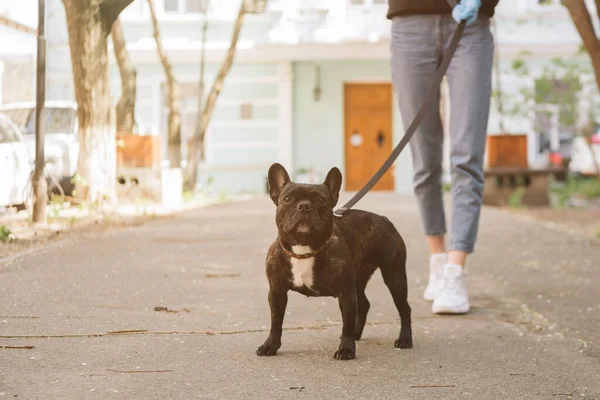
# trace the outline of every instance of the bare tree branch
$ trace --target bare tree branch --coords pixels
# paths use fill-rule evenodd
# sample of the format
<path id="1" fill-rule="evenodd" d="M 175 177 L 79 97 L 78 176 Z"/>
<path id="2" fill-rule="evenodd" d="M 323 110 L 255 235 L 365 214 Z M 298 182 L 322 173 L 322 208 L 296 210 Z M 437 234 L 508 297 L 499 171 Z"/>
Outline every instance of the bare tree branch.
<path id="1" fill-rule="evenodd" d="M 584 0 L 564 0 L 564 4 L 568 10 L 572 20 L 583 42 L 584 46 L 590 57 L 595 73 L 596 80 L 598 88 L 600 89 L 600 42 L 595 33 L 591 17 Z"/>
<path id="2" fill-rule="evenodd" d="M 127 6 L 133 2 L 133 0 L 100 0 L 99 2 L 100 14 L 101 12 L 103 27 L 105 28 L 105 32 L 109 33 L 114 23 L 117 19 L 119 15 Z"/>
<path id="3" fill-rule="evenodd" d="M 179 86 L 175 77 L 172 66 L 164 49 L 161 38 L 160 31 L 154 5 L 154 0 L 147 0 L 149 5 L 157 51 L 165 72 L 167 83 L 167 101 L 169 110 L 168 121 L 168 140 L 169 146 L 168 150 L 171 167 L 179 168 L 181 164 L 181 119 L 179 103 Z"/>
<path id="4" fill-rule="evenodd" d="M 205 156 L 205 147 L 204 145 L 206 132 L 219 95 L 223 87 L 224 81 L 232 66 L 235 57 L 236 49 L 242 26 L 244 17 L 247 12 L 242 0 L 235 24 L 229 49 L 214 81 L 205 103 L 201 118 L 201 122 L 200 129 L 194 134 L 194 150 L 191 155 L 189 163 L 191 169 L 198 163 L 198 155 L 202 161 Z"/>
<path id="5" fill-rule="evenodd" d="M 600 21 L 600 0 L 595 0 L 596 12 L 599 19 Z"/>
<path id="6" fill-rule="evenodd" d="M 192 190 L 195 189 L 198 173 L 198 161 L 200 148 L 196 143 L 196 138 L 201 136 L 202 130 L 202 119 L 204 100 L 205 78 L 206 50 L 206 40 L 208 28 L 208 20 L 207 16 L 208 10 L 208 0 L 204 0 L 202 14 L 202 33 L 201 44 L 200 67 L 200 72 L 198 92 L 198 107 L 196 116 L 194 136 L 190 139 L 191 151 L 196 154 L 189 154 L 188 157 L 192 162 L 188 163 L 185 180 L 185 187 Z"/>
<path id="7" fill-rule="evenodd" d="M 111 32 L 115 55 L 120 72 L 122 89 L 120 98 L 117 103 L 116 112 L 117 132 L 132 132 L 134 127 L 135 121 L 136 82 L 137 72 L 130 61 L 126 46 L 122 27 L 118 18 L 114 23 Z"/>

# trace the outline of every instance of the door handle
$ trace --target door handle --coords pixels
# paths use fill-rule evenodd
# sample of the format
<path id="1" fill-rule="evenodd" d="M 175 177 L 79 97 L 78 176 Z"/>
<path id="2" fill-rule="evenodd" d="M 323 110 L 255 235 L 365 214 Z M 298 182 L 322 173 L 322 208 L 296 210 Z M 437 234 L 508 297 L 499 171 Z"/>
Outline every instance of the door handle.
<path id="1" fill-rule="evenodd" d="M 385 142 L 385 135 L 383 131 L 381 129 L 377 134 L 376 140 L 379 148 L 381 148 Z"/>

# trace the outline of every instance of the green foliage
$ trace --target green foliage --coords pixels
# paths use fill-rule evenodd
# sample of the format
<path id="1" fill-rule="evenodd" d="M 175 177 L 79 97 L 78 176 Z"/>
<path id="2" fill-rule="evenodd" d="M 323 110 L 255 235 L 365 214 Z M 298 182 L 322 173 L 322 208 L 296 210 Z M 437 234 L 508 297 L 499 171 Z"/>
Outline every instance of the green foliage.
<path id="1" fill-rule="evenodd" d="M 528 74 L 529 70 L 524 59 L 520 58 L 517 58 L 513 60 L 511 67 L 514 72 L 518 75 L 520 76 L 524 76 Z"/>
<path id="2" fill-rule="evenodd" d="M 520 208 L 524 205 L 523 204 L 522 200 L 525 193 L 525 188 L 519 188 L 516 190 L 509 196 L 508 201 L 508 205 L 513 208 Z"/>
<path id="3" fill-rule="evenodd" d="M 568 180 L 566 184 L 556 185 L 552 185 L 551 191 L 556 195 L 560 206 L 565 206 L 569 199 L 575 196 L 583 197 L 589 200 L 593 199 L 600 198 L 600 182 L 595 178 L 573 178 L 573 177 Z"/>
<path id="4" fill-rule="evenodd" d="M 50 213 L 49 217 L 55 219 L 59 217 L 60 213 L 60 211 L 64 209 L 65 208 L 65 204 L 64 199 L 62 196 L 52 194 L 50 198 L 48 205 L 49 213 Z"/>
<path id="5" fill-rule="evenodd" d="M 12 233 L 10 229 L 5 225 L 1 225 L 0 228 L 0 241 L 7 242 L 12 240 Z"/>
<path id="6" fill-rule="evenodd" d="M 494 90 L 493 96 L 504 105 L 503 110 L 505 114 L 517 117 L 528 117 L 534 104 L 553 104 L 559 106 L 559 123 L 565 126 L 577 126 L 577 112 L 578 98 L 583 88 L 580 77 L 585 72 L 581 65 L 575 61 L 557 57 L 551 60 L 550 64 L 545 67 L 541 75 L 536 79 L 534 88 L 524 87 L 517 88 L 517 95 L 501 95 Z M 524 78 L 530 75 L 530 70 L 524 58 L 526 54 L 522 53 L 520 58 L 513 60 L 511 69 L 517 77 Z"/>
<path id="7" fill-rule="evenodd" d="M 182 195 L 183 200 L 186 202 L 192 201 L 194 198 L 194 192 L 191 190 L 185 190 Z"/>

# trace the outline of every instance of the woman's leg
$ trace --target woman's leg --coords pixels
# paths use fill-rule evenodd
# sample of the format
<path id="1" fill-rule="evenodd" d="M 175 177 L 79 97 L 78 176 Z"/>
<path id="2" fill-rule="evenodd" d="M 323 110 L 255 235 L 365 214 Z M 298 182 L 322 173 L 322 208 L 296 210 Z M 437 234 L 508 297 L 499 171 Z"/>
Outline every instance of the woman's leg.
<path id="1" fill-rule="evenodd" d="M 483 190 L 483 166 L 491 93 L 491 77 L 494 48 L 489 19 L 480 18 L 465 29 L 464 33 L 447 73 L 449 87 L 451 115 L 450 120 L 450 136 L 452 184 L 452 217 L 449 250 L 449 261 L 444 273 L 445 287 L 437 298 L 433 305 L 433 311 L 452 313 L 467 312 L 469 308 L 468 296 L 462 269 L 469 253 L 473 252 L 478 230 Z M 449 40 L 456 24 L 448 15 L 445 26 L 445 37 Z"/>
<path id="2" fill-rule="evenodd" d="M 438 66 L 443 49 L 441 30 L 442 16 L 431 15 L 398 17 L 394 19 L 392 25 L 391 56 L 391 69 L 393 83 L 405 128 L 411 123 L 427 97 Z M 443 149 L 443 130 L 439 110 L 439 91 L 438 97 L 431 106 L 426 117 L 416 131 L 410 143 L 413 160 L 414 178 L 413 177 L 414 191 L 418 201 L 422 223 L 428 242 L 431 255 L 429 283 L 424 295 L 426 299 L 433 300 L 441 286 L 441 272 L 446 260 L 444 238 L 446 227 L 441 184 Z"/>

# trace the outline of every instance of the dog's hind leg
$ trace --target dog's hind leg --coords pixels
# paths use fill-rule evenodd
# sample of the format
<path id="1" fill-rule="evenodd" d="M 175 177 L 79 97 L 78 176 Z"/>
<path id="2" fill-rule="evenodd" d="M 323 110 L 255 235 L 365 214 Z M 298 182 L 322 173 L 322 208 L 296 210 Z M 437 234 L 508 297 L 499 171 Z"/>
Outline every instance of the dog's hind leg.
<path id="1" fill-rule="evenodd" d="M 379 253 L 385 254 L 382 258 L 380 267 L 384 281 L 391 293 L 392 297 L 401 319 L 401 328 L 399 337 L 394 344 L 396 348 L 412 348 L 411 309 L 407 300 L 406 254 L 406 250 L 401 238 L 398 235 L 399 245 L 394 252 L 390 254 L 387 248 L 388 253 Z"/>
<path id="2" fill-rule="evenodd" d="M 370 303 L 366 297 L 365 290 L 368 282 L 376 268 L 374 265 L 363 265 L 356 274 L 356 279 L 357 305 L 356 332 L 356 340 L 360 340 L 366 323 L 368 312 L 370 308 Z"/>

